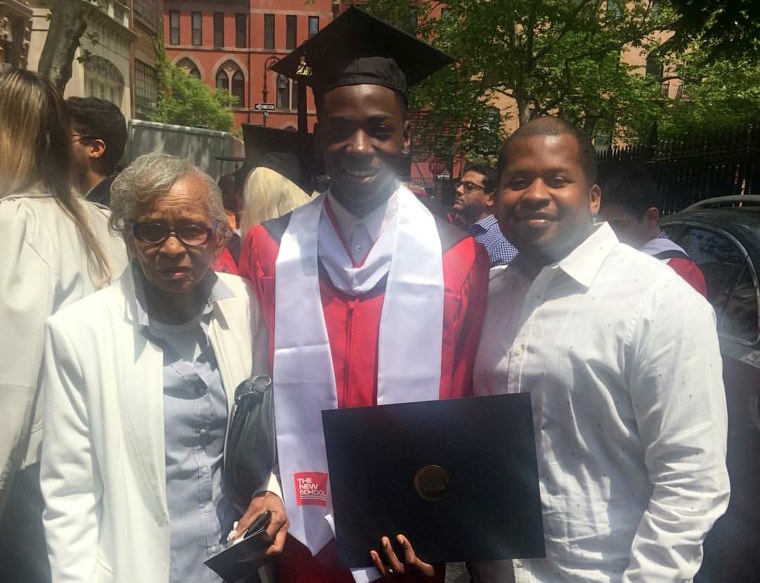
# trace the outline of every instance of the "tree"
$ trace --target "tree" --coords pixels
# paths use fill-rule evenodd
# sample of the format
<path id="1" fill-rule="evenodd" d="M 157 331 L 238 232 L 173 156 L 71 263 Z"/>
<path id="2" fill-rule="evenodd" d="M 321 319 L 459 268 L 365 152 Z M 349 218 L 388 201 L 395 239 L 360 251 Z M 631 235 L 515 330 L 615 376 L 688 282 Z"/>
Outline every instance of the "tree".
<path id="1" fill-rule="evenodd" d="M 682 92 L 678 99 L 666 101 L 658 118 L 658 137 L 666 139 L 680 139 L 696 133 L 713 133 L 743 125 L 760 123 L 760 64 L 752 57 L 742 57 L 715 59 L 710 47 L 702 48 L 693 43 L 680 58 L 678 64 L 679 77 L 683 80 Z"/>
<path id="2" fill-rule="evenodd" d="M 72 64 L 76 50 L 79 46 L 81 37 L 86 29 L 84 0 L 51 0 L 50 8 L 51 12 L 49 29 L 40 58 L 38 72 L 44 77 L 50 80 L 62 93 L 72 74 Z"/>
<path id="3" fill-rule="evenodd" d="M 678 16 L 671 28 L 675 33 L 666 48 L 671 51 L 681 51 L 695 41 L 699 41 L 706 60 L 713 61 L 728 58 L 760 57 L 760 3 L 756 0 L 669 0 Z"/>
<path id="4" fill-rule="evenodd" d="M 159 93 L 156 114 L 152 117 L 152 121 L 181 125 L 206 128 L 223 131 L 231 131 L 234 118 L 231 108 L 238 100 L 227 91 L 212 89 L 200 80 L 193 77 L 184 69 L 171 62 L 166 56 L 163 46 L 159 43 L 157 50 L 159 57 L 158 67 Z"/>
<path id="5" fill-rule="evenodd" d="M 493 124 L 493 106 L 497 105 L 503 115 L 515 115 L 520 125 L 537 116 L 552 113 L 562 115 L 592 135 L 600 130 L 630 134 L 652 124 L 659 108 L 660 81 L 651 76 L 631 75 L 632 68 L 621 61 L 621 53 L 626 46 L 649 54 L 660 46 L 655 33 L 667 28 L 674 14 L 666 8 L 655 9 L 653 0 L 512 0 L 508 3 L 485 0 L 450 0 L 441 13 L 432 0 L 422 0 L 416 3 L 419 33 L 455 58 L 457 63 L 423 83 L 414 95 L 414 105 L 427 109 L 426 122 L 432 130 L 447 121 L 459 127 L 463 151 L 482 154 L 482 143 L 490 149 L 500 142 L 502 124 Z M 510 114 L 505 104 L 513 103 L 516 111 Z M 377 0 L 369 0 L 370 9 L 378 4 Z M 387 7 L 393 0 L 382 0 Z"/>
<path id="6" fill-rule="evenodd" d="M 419 17 L 416 2 L 407 0 L 370 0 L 362 8 L 387 22 L 392 24 L 398 28 L 414 36 L 417 31 Z"/>

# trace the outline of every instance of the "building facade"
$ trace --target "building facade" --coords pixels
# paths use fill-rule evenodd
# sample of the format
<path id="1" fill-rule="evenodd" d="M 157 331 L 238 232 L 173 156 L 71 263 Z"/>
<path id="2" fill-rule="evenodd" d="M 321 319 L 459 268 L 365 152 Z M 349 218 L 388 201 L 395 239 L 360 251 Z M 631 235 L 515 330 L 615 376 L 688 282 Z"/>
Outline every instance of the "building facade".
<path id="1" fill-rule="evenodd" d="M 85 97 L 93 96 L 106 99 L 118 105 L 127 119 L 135 117 L 147 119 L 155 109 L 158 88 L 156 64 L 157 59 L 156 42 L 161 30 L 162 0 L 71 0 L 81 3 L 84 8 L 85 30 L 81 37 L 72 64 L 72 75 L 64 90 L 64 97 L 76 96 Z M 44 0 L 0 0 L 0 71 L 15 68 L 37 70 L 49 30 L 51 15 L 51 4 Z"/>
<path id="2" fill-rule="evenodd" d="M 167 56 L 174 62 L 211 87 L 226 89 L 239 100 L 233 108 L 235 117 L 234 128 L 238 130 L 243 122 L 278 128 L 297 128 L 298 91 L 296 83 L 272 71 L 271 66 L 331 21 L 340 6 L 336 0 L 318 0 L 308 3 L 303 0 L 163 0 L 163 35 Z M 309 127 L 313 127 L 315 112 L 311 92 L 307 92 L 307 104 Z"/>
<path id="3" fill-rule="evenodd" d="M 117 105 L 127 117 L 131 117 L 132 107 L 130 60 L 131 45 L 136 35 L 130 30 L 131 11 L 129 6 L 114 0 L 102 0 L 96 3 L 82 1 L 85 8 L 84 19 L 87 25 L 72 63 L 72 75 L 64 90 L 64 97 L 76 96 L 85 97 L 93 96 L 108 100 Z M 28 69 L 37 70 L 50 25 L 50 12 L 49 3 L 39 0 L 33 0 L 28 3 L 33 10 L 31 40 L 28 62 Z"/>
<path id="4" fill-rule="evenodd" d="M 131 0 L 132 12 L 132 30 L 136 36 L 132 44 L 131 59 L 131 69 L 133 104 L 133 117 L 146 120 L 155 112 L 158 93 L 158 76 L 156 64 L 158 59 L 156 44 L 162 33 L 163 0 Z"/>
<path id="5" fill-rule="evenodd" d="M 16 68 L 26 68 L 31 34 L 32 9 L 26 3 L 18 0 L 0 0 L 0 71 Z"/>

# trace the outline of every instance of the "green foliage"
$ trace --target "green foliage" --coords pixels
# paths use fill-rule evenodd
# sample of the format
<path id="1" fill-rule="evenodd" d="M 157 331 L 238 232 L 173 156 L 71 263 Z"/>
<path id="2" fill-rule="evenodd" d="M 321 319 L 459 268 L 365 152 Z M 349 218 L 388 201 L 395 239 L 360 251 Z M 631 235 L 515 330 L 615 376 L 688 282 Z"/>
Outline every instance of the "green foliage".
<path id="1" fill-rule="evenodd" d="M 462 151 L 470 157 L 487 157 L 497 151 L 508 122 L 522 124 L 537 116 L 557 113 L 580 127 L 600 143 L 616 139 L 631 143 L 649 141 L 656 126 L 662 139 L 746 123 L 760 123 L 760 0 L 661 0 L 448 0 L 442 13 L 434 9 L 441 5 L 433 0 L 370 0 L 367 6 L 377 15 L 407 30 L 410 15 L 417 15 L 416 35 L 428 39 L 455 59 L 455 64 L 434 75 L 412 92 L 410 110 L 426 112 L 416 131 L 429 151 L 443 157 Z M 662 95 L 660 79 L 620 60 L 631 48 L 660 61 L 668 78 L 684 78 L 684 98 L 673 100 Z M 675 36 L 667 40 L 662 31 L 675 31 Z M 494 117 L 495 107 L 502 117 Z"/>
<path id="2" fill-rule="evenodd" d="M 230 109 L 238 100 L 227 91 L 212 89 L 201 81 L 189 75 L 187 71 L 168 60 L 162 46 L 158 46 L 160 58 L 158 63 L 159 93 L 156 112 L 151 121 L 195 127 L 201 127 L 215 130 L 230 131 L 235 117 Z"/>
<path id="3" fill-rule="evenodd" d="M 630 74 L 630 68 L 621 62 L 621 52 L 625 46 L 635 47 L 647 54 L 656 48 L 656 42 L 647 39 L 663 27 L 667 14 L 652 11 L 650 1 L 639 0 L 622 3 L 614 10 L 604 10 L 602 3 L 594 0 L 569 1 L 563 0 L 522 0 L 510 3 L 510 10 L 497 10 L 491 2 L 470 2 L 459 0 L 460 19 L 466 27 L 471 20 L 478 28 L 468 34 L 458 48 L 459 55 L 467 55 L 467 45 L 483 35 L 484 26 L 489 28 L 481 52 L 474 60 L 481 65 L 482 74 L 479 91 L 497 97 L 509 97 L 516 101 L 518 118 L 521 125 L 534 117 L 556 113 L 568 119 L 592 135 L 600 122 L 619 126 L 619 119 L 645 109 L 645 104 L 655 98 L 659 90 L 658 84 Z"/>
<path id="4" fill-rule="evenodd" d="M 89 49 L 84 47 L 81 42 L 81 38 L 80 37 L 79 50 L 79 56 L 75 59 L 80 63 L 84 63 L 91 59 L 94 54 Z M 99 33 L 95 32 L 85 32 L 82 37 L 90 41 L 91 45 L 94 46 L 100 44 L 100 37 Z"/>
<path id="5" fill-rule="evenodd" d="M 718 61 L 728 58 L 760 58 L 760 3 L 756 0 L 669 0 L 678 17 L 673 26 L 675 34 L 668 47 L 676 51 L 683 50 L 690 42 L 699 41 L 704 58 L 710 61 Z"/>
<path id="6" fill-rule="evenodd" d="M 669 101 L 664 107 L 659 120 L 658 134 L 660 138 L 667 139 L 683 138 L 695 133 L 707 133 L 719 131 L 750 123 L 760 123 L 760 64 L 752 58 L 714 59 L 709 51 L 692 46 L 679 63 L 679 71 L 684 83 L 682 96 L 678 99 Z"/>
<path id="7" fill-rule="evenodd" d="M 430 0 L 421 0 L 413 3 L 418 19 L 418 35 L 433 40 L 435 45 L 455 58 L 456 63 L 424 83 L 413 93 L 412 107 L 427 110 L 425 121 L 431 132 L 452 126 L 460 130 L 458 148 L 471 155 L 484 156 L 497 151 L 509 116 L 521 124 L 541 115 L 560 114 L 592 135 L 602 130 L 635 139 L 641 136 L 641 128 L 650 128 L 659 111 L 660 84 L 654 78 L 631 74 L 631 68 L 620 61 L 624 47 L 634 47 L 647 54 L 658 49 L 653 33 L 666 28 L 674 14 L 666 8 L 654 9 L 652 0 L 603 1 L 599 0 L 450 0 L 440 17 L 432 10 L 437 3 Z M 392 17 L 411 4 L 405 0 L 390 0 L 370 0 L 369 4 L 381 18 Z M 494 123 L 493 106 L 503 113 L 501 123 Z"/>
<path id="8" fill-rule="evenodd" d="M 417 27 L 418 14 L 413 2 L 394 0 L 371 0 L 361 7 L 370 13 L 373 14 L 410 34 L 414 35 L 416 31 Z"/>

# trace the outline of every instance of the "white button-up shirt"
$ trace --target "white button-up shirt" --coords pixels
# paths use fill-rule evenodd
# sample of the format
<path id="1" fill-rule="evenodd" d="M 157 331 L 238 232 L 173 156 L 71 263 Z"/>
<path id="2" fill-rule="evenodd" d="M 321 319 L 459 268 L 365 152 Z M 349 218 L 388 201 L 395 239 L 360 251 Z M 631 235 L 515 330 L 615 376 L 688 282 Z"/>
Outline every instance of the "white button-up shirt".
<path id="1" fill-rule="evenodd" d="M 357 217 L 345 208 L 334 196 L 331 191 L 328 191 L 328 202 L 332 210 L 336 222 L 335 226 L 342 236 L 348 252 L 355 265 L 361 264 L 382 232 L 395 217 L 398 211 L 398 196 L 396 191 L 381 205 L 363 217 Z"/>
<path id="2" fill-rule="evenodd" d="M 729 488 L 725 462 L 727 423 L 721 364 L 713 310 L 708 303 L 676 274 L 656 260 L 618 242 L 608 224 L 600 224 L 583 243 L 561 261 L 543 268 L 532 283 L 519 272 L 520 257 L 507 269 L 491 278 L 488 308 L 474 374 L 477 394 L 531 392 L 546 543 L 546 559 L 514 561 L 516 582 L 673 582 L 690 580 L 701 564 L 701 543 L 716 519 L 726 510 Z M 507 574 L 494 575 L 491 564 L 491 581 L 505 581 Z"/>

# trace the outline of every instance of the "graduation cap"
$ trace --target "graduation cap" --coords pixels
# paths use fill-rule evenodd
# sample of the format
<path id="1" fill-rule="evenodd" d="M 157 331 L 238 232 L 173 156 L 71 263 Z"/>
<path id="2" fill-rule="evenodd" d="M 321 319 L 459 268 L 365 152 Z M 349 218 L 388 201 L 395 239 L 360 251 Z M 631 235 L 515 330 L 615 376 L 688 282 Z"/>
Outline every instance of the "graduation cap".
<path id="1" fill-rule="evenodd" d="M 453 61 L 450 57 L 428 44 L 352 5 L 331 23 L 274 65 L 272 69 L 281 74 L 311 87 L 316 94 L 347 85 L 370 84 L 384 86 L 396 91 L 405 97 L 409 88 Z"/>
<path id="2" fill-rule="evenodd" d="M 265 167 L 278 172 L 299 186 L 307 193 L 311 194 L 314 174 L 318 166 L 314 151 L 313 135 L 309 134 L 300 134 L 295 131 L 272 128 L 249 124 L 242 124 L 245 149 L 245 168 Z"/>

